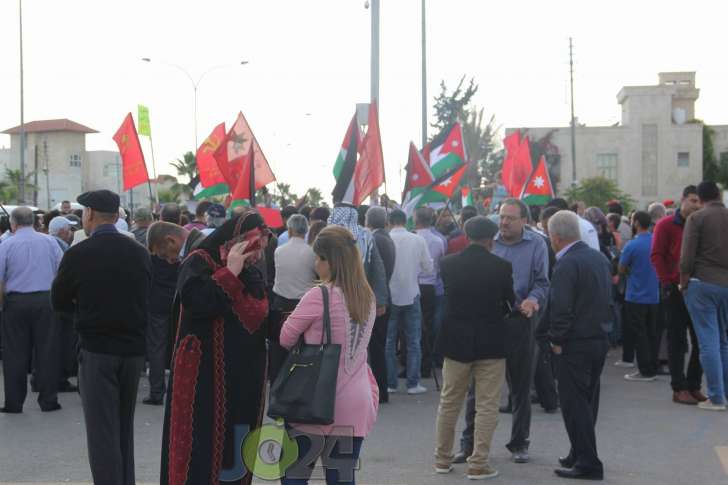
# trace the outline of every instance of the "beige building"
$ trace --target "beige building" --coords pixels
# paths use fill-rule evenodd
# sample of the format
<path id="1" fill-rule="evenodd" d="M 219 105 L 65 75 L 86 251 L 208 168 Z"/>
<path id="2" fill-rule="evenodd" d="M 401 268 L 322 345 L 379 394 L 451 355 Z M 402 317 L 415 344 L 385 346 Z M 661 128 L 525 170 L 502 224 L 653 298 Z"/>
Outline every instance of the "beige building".
<path id="1" fill-rule="evenodd" d="M 122 192 L 122 180 L 120 155 L 117 151 L 86 151 L 85 135 L 99 133 L 95 130 L 67 119 L 34 121 L 25 124 L 26 140 L 25 163 L 26 173 L 31 174 L 30 182 L 39 189 L 35 192 L 26 193 L 26 202 L 45 210 L 64 200 L 74 201 L 79 194 L 89 190 L 108 189 L 120 194 L 123 207 L 130 207 L 132 200 L 135 208 L 149 205 L 149 190 L 146 184 L 135 187 L 132 191 Z M 10 148 L 0 149 L 0 179 L 5 179 L 6 169 L 19 170 L 20 125 L 1 132 L 10 136 L 11 141 Z"/>
<path id="2" fill-rule="evenodd" d="M 654 201 L 679 198 L 684 186 L 701 182 L 703 166 L 703 124 L 696 121 L 695 102 L 699 96 L 694 72 L 659 73 L 659 84 L 652 86 L 631 86 L 622 88 L 616 96 L 621 108 L 621 121 L 613 126 L 591 127 L 577 124 L 575 131 L 576 159 L 576 180 L 597 176 L 603 176 L 614 180 L 624 192 L 630 194 L 641 208 Z M 532 141 L 547 138 L 545 153 L 559 192 L 567 188 L 573 183 L 572 170 L 571 127 L 551 128 L 530 128 L 520 128 Z M 728 126 L 711 126 L 715 129 L 714 144 L 716 156 L 728 160 Z M 505 133 L 509 134 L 517 128 L 508 128 Z"/>

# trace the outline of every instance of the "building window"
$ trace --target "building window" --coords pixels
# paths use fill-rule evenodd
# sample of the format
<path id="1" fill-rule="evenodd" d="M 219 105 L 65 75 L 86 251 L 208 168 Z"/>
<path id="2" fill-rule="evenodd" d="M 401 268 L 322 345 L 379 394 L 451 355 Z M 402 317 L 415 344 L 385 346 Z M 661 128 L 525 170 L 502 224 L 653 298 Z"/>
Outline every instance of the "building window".
<path id="1" fill-rule="evenodd" d="M 617 182 L 618 172 L 617 174 L 618 157 L 616 153 L 602 153 L 596 155 L 596 166 L 598 175 Z"/>
<path id="2" fill-rule="evenodd" d="M 80 168 L 81 166 L 81 160 L 80 155 L 76 154 L 72 154 L 70 157 L 69 163 L 70 167 L 75 167 Z"/>
<path id="3" fill-rule="evenodd" d="M 722 152 L 721 151 L 719 160 L 721 164 L 726 163 L 728 163 L 728 152 Z"/>
<path id="4" fill-rule="evenodd" d="M 690 163 L 690 161 L 689 152 L 678 152 L 677 157 L 677 166 L 680 167 L 689 167 Z"/>

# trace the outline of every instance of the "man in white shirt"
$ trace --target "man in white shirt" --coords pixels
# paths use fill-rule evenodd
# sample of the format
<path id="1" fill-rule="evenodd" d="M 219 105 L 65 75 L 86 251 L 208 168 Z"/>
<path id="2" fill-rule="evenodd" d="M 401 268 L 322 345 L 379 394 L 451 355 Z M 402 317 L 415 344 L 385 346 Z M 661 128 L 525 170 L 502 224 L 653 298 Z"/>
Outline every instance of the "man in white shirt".
<path id="1" fill-rule="evenodd" d="M 582 217 L 578 217 L 579 228 L 580 230 L 581 241 L 587 244 L 591 248 L 599 251 L 600 247 L 597 230 L 594 225 Z M 554 198 L 548 203 L 546 207 L 555 207 L 560 210 L 569 210 L 569 206 L 565 200 L 561 198 Z"/>
<path id="2" fill-rule="evenodd" d="M 314 266 L 315 258 L 314 252 L 304 239 L 308 231 L 308 221 L 303 215 L 293 214 L 287 220 L 286 225 L 289 238 L 287 244 L 277 247 L 274 254 L 275 272 L 275 277 L 271 307 L 269 333 L 269 376 L 273 382 L 288 353 L 278 344 L 281 325 L 287 316 L 296 306 L 305 293 L 314 286 L 316 275 Z"/>
<path id="3" fill-rule="evenodd" d="M 392 301 L 390 319 L 388 323 L 386 350 L 389 393 L 398 392 L 398 368 L 396 356 L 396 347 L 399 325 L 403 322 L 407 351 L 406 373 L 408 394 L 420 394 L 428 390 L 420 385 L 422 314 L 420 304 L 419 274 L 433 272 L 433 262 L 426 242 L 421 236 L 408 232 L 405 227 L 406 215 L 400 210 L 394 210 L 388 215 L 391 228 L 390 235 L 394 243 L 397 256 L 390 284 L 391 300 Z"/>

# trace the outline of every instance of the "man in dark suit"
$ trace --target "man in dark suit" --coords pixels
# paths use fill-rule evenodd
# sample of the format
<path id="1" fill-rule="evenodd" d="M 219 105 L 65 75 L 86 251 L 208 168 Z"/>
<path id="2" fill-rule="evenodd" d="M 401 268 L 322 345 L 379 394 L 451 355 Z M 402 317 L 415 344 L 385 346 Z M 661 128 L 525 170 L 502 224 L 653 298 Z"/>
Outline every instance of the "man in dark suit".
<path id="1" fill-rule="evenodd" d="M 140 374 L 144 366 L 145 332 L 149 316 L 149 293 L 151 277 L 151 263 L 148 251 L 133 239 L 120 234 L 114 225 L 119 216 L 119 196 L 108 189 L 83 193 L 77 200 L 84 206 L 83 227 L 89 237 L 65 252 L 52 288 L 52 303 L 56 311 L 75 312 L 77 330 L 80 337 L 79 384 L 87 434 L 88 454 L 95 485 L 131 485 L 135 484 L 134 461 L 134 414 Z"/>
<path id="2" fill-rule="evenodd" d="M 606 325 L 610 318 L 611 273 L 609 261 L 603 255 L 580 241 L 579 220 L 573 212 L 559 211 L 548 220 L 549 235 L 557 260 L 551 281 L 547 317 L 543 321 L 538 333 L 541 338 L 547 339 L 555 355 L 556 373 L 563 417 L 571 445 L 569 455 L 558 460 L 563 467 L 554 471 L 559 477 L 598 480 L 603 480 L 603 466 L 597 455 L 595 428 L 599 404 L 600 378 L 608 348 Z"/>
<path id="3" fill-rule="evenodd" d="M 445 291 L 445 320 L 436 342 L 436 351 L 444 356 L 443 383 L 437 420 L 437 438 L 435 472 L 446 473 L 452 470 L 453 444 L 456 424 L 471 381 L 475 383 L 475 424 L 473 452 L 468 459 L 468 479 L 482 479 L 496 477 L 498 472 L 490 467 L 488 460 L 491 441 L 497 424 L 500 393 L 505 379 L 507 330 L 504 318 L 515 301 L 511 263 L 492 254 L 493 240 L 499 226 L 483 216 L 477 216 L 467 221 L 465 229 L 470 245 L 460 253 L 447 256 L 441 260 L 441 270 Z"/>
<path id="4" fill-rule="evenodd" d="M 378 312 L 374 325 L 368 349 L 372 371 L 377 381 L 379 389 L 379 403 L 388 402 L 387 370 L 385 349 L 386 347 L 387 325 L 390 316 L 389 311 L 391 296 L 388 296 L 388 304 L 384 313 Z M 383 207 L 372 207 L 367 210 L 365 220 L 367 228 L 372 231 L 375 244 L 383 262 L 385 271 L 388 294 L 395 261 L 395 245 L 386 229 L 387 213 Z"/>

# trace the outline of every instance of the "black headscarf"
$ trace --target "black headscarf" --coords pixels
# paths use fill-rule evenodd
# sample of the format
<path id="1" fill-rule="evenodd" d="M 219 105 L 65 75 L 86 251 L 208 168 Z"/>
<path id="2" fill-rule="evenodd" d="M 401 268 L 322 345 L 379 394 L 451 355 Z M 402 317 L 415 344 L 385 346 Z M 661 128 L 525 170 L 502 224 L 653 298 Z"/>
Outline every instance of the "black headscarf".
<path id="1" fill-rule="evenodd" d="M 233 217 L 218 228 L 203 240 L 198 249 L 207 252 L 216 263 L 223 266 L 225 263 L 221 257 L 220 248 L 240 236 L 252 230 L 259 229 L 264 231 L 267 237 L 268 230 L 262 217 L 257 212 L 249 211 Z M 262 299 L 265 295 L 265 282 L 261 271 L 253 265 L 246 265 L 238 277 L 245 286 L 245 292 L 249 293 L 257 298 Z"/>

